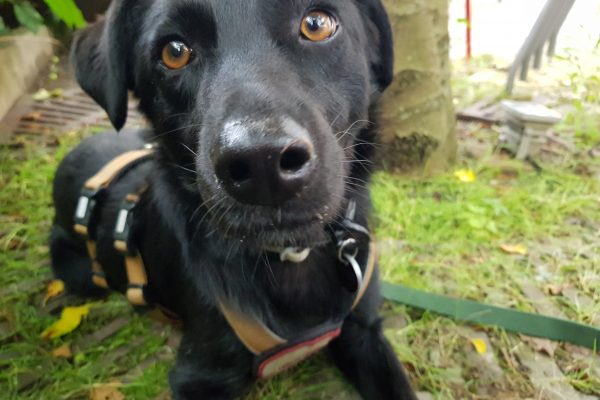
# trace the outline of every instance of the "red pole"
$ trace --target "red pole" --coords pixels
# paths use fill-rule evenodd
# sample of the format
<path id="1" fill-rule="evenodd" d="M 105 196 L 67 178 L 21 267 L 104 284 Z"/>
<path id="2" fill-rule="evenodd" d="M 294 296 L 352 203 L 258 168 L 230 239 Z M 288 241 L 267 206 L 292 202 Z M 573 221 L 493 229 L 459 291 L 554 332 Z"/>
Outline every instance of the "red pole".
<path id="1" fill-rule="evenodd" d="M 467 60 L 470 60 L 472 56 L 472 42 L 471 31 L 472 23 L 471 25 L 472 20 L 471 7 L 471 0 L 466 0 L 466 19 L 467 29 L 466 33 L 467 37 L 467 52 L 466 56 Z"/>

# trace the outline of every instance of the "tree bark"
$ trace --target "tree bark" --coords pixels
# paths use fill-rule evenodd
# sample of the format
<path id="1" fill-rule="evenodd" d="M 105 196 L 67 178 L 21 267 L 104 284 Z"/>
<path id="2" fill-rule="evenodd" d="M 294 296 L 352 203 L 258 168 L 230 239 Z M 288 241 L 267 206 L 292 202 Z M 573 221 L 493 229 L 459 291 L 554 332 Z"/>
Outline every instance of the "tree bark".
<path id="1" fill-rule="evenodd" d="M 394 34 L 395 62 L 394 81 L 382 99 L 381 116 L 382 165 L 385 169 L 405 173 L 430 174 L 444 170 L 456 157 L 455 118 L 450 83 L 449 39 L 448 26 L 448 0 L 384 0 L 390 17 Z"/>

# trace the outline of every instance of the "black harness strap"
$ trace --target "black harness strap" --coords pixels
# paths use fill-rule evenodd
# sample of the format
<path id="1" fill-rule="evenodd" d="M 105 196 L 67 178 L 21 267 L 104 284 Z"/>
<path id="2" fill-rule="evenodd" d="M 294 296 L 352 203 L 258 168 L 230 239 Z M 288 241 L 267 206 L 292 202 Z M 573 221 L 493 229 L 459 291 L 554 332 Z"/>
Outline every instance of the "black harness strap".
<path id="1" fill-rule="evenodd" d="M 81 191 L 74 217 L 74 230 L 85 238 L 87 247 L 88 254 L 91 260 L 92 280 L 95 285 L 108 290 L 109 286 L 101 265 L 97 260 L 96 230 L 98 215 L 98 211 L 111 184 L 137 165 L 149 159 L 153 156 L 153 150 L 149 148 L 123 153 L 112 160 L 106 165 L 95 175 L 88 179 Z"/>

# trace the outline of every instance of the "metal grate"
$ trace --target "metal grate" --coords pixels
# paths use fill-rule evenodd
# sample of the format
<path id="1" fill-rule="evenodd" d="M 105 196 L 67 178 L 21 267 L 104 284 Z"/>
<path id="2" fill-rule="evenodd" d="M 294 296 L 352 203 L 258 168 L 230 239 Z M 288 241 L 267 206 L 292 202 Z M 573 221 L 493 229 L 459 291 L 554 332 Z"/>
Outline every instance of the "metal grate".
<path id="1" fill-rule="evenodd" d="M 36 136 L 62 133 L 89 128 L 112 129 L 112 126 L 104 110 L 97 105 L 92 99 L 79 88 L 72 88 L 64 91 L 61 96 L 42 101 L 35 101 L 28 97 L 19 102 L 0 123 L 5 135 L 10 136 L 32 135 Z M 127 127 L 143 127 L 147 125 L 145 119 L 137 110 L 137 102 L 130 98 L 127 123 Z"/>

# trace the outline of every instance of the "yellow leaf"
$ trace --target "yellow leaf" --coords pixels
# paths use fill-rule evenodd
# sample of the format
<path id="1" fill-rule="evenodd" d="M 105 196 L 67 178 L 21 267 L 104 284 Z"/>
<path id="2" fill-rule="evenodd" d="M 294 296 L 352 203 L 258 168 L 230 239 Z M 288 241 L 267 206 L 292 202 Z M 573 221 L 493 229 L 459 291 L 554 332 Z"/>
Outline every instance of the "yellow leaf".
<path id="1" fill-rule="evenodd" d="M 69 359 L 72 358 L 72 352 L 70 346 L 69 347 L 68 343 L 57 348 L 52 351 L 52 355 L 57 358 L 65 358 Z"/>
<path id="2" fill-rule="evenodd" d="M 484 355 L 482 354 L 486 354 L 487 350 L 487 345 L 485 341 L 485 340 L 478 338 L 472 338 L 470 340 L 473 345 L 478 353 Z"/>
<path id="3" fill-rule="evenodd" d="M 462 169 L 454 172 L 454 176 L 460 181 L 464 183 L 471 183 L 476 181 L 476 176 L 474 171 L 470 169 Z"/>
<path id="4" fill-rule="evenodd" d="M 65 285 L 63 281 L 61 280 L 52 280 L 48 285 L 47 289 L 46 294 L 42 302 L 42 306 L 45 306 L 48 300 L 52 298 L 56 297 L 65 292 Z"/>
<path id="5" fill-rule="evenodd" d="M 527 247 L 521 244 L 511 245 L 513 244 L 504 244 L 499 247 L 503 250 L 503 251 L 509 254 L 522 255 L 527 255 L 528 251 Z"/>
<path id="6" fill-rule="evenodd" d="M 91 391 L 90 396 L 90 400 L 124 400 L 125 396 L 117 389 L 116 385 L 107 384 L 107 385 L 100 386 L 96 387 Z"/>
<path id="7" fill-rule="evenodd" d="M 41 335 L 42 338 L 47 340 L 57 338 L 65 335 L 76 329 L 80 324 L 83 318 L 89 314 L 90 305 L 84 305 L 79 307 L 68 307 L 64 308 L 61 314 L 61 318 L 45 330 Z"/>

